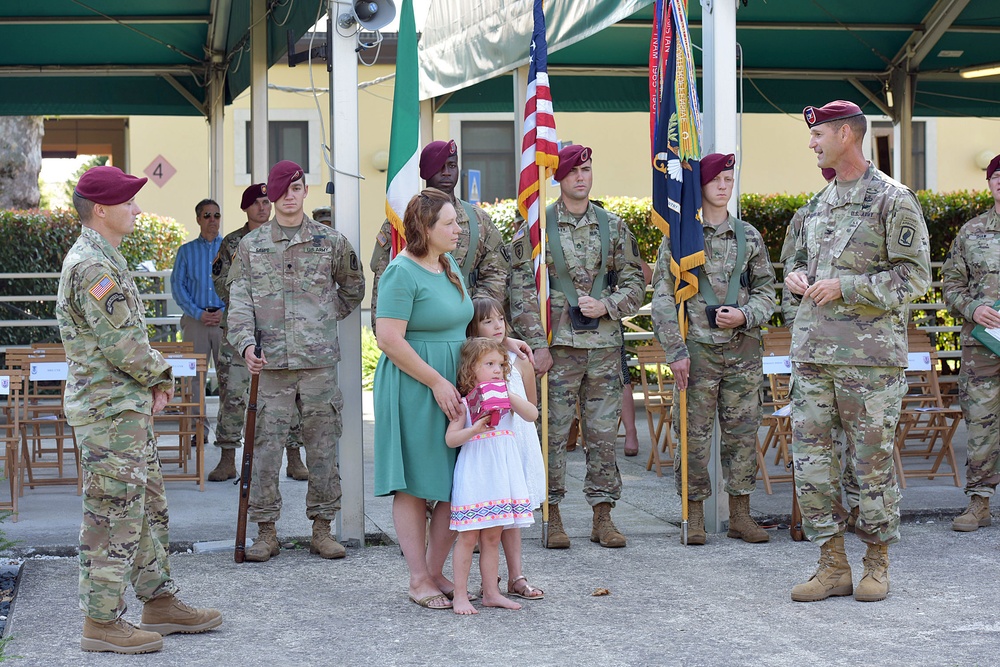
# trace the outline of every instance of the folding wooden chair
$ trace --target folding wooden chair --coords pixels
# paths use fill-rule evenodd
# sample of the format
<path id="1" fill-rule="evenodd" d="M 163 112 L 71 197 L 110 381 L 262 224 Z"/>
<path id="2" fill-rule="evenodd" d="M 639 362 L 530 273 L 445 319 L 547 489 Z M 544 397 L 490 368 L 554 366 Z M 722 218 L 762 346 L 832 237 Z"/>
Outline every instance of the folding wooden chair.
<path id="1" fill-rule="evenodd" d="M 758 437 L 757 448 L 758 468 L 758 478 L 764 483 L 766 494 L 772 494 L 772 483 L 791 482 L 793 478 L 791 473 L 771 474 L 767 471 L 766 457 L 769 450 L 774 449 L 774 464 L 782 466 L 785 470 L 789 470 L 792 463 L 791 454 L 791 426 L 789 396 L 789 382 L 791 369 L 790 356 L 791 335 L 787 328 L 770 328 L 763 335 L 763 373 L 769 379 L 771 399 L 763 403 L 764 415 L 761 425 L 767 428 L 763 441 Z"/>
<path id="2" fill-rule="evenodd" d="M 644 404 L 650 436 L 651 448 L 646 468 L 648 472 L 655 467 L 657 475 L 662 476 L 662 467 L 673 469 L 674 445 L 671 433 L 672 423 L 672 411 L 674 387 L 673 377 L 666 359 L 665 352 L 657 341 L 653 340 L 649 345 L 640 346 L 635 349 L 640 375 Z"/>
<path id="3" fill-rule="evenodd" d="M 175 384 L 175 396 L 162 412 L 153 416 L 153 427 L 162 466 L 176 465 L 181 472 L 163 472 L 164 481 L 196 481 L 200 490 L 204 490 L 204 462 L 206 413 L 204 391 L 204 385 L 207 368 L 207 354 L 180 353 L 163 355 L 174 368 Z M 194 447 L 195 462 L 194 470 L 190 470 L 190 461 Z"/>
<path id="4" fill-rule="evenodd" d="M 3 422 L 0 426 L 0 442 L 3 446 L 0 452 L 3 458 L 3 474 L 7 477 L 10 495 L 9 501 L 0 499 L 0 511 L 10 512 L 12 522 L 17 522 L 18 500 L 21 493 L 20 484 L 19 453 L 22 444 L 21 433 L 21 422 L 24 416 L 24 404 L 23 397 L 25 382 L 23 371 L 16 369 L 0 369 L 0 405 L 3 415 Z"/>

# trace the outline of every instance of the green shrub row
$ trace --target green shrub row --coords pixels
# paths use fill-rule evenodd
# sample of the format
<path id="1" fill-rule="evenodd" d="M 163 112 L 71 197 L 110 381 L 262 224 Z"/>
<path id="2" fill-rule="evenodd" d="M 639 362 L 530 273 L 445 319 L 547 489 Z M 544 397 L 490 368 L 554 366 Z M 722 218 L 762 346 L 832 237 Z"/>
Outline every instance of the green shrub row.
<path id="1" fill-rule="evenodd" d="M 0 210 L 0 237 L 5 241 L 0 246 L 0 270 L 4 273 L 47 273 L 60 271 L 64 257 L 79 235 L 81 223 L 75 212 L 68 210 Z M 133 270 L 146 260 L 152 260 L 158 271 L 172 267 L 177 249 L 188 235 L 184 227 L 171 218 L 143 212 L 136 220 L 135 230 L 124 239 L 119 249 Z M 0 319 L 54 319 L 55 301 L 0 303 Z M 57 330 L 51 327 L 0 328 L 0 345 L 23 345 L 35 342 L 54 342 L 59 340 Z M 0 281 L 0 295 L 56 294 L 58 279 L 19 279 Z M 148 287 L 140 285 L 141 290 Z"/>
<path id="2" fill-rule="evenodd" d="M 917 195 L 926 220 L 931 240 L 931 261 L 943 261 L 952 241 L 962 224 L 994 205 L 989 191 L 960 191 L 946 194 L 920 190 Z M 811 194 L 745 194 L 740 197 L 741 217 L 760 231 L 768 248 L 773 262 L 778 260 L 787 225 L 796 211 L 807 202 Z M 651 198 L 607 197 L 602 200 L 606 208 L 620 217 L 627 223 L 637 238 L 642 256 L 649 263 L 654 263 L 663 233 L 651 222 Z M 506 239 L 510 239 L 517 210 L 514 200 L 502 200 L 492 204 L 484 204 L 483 208 L 489 213 Z"/>

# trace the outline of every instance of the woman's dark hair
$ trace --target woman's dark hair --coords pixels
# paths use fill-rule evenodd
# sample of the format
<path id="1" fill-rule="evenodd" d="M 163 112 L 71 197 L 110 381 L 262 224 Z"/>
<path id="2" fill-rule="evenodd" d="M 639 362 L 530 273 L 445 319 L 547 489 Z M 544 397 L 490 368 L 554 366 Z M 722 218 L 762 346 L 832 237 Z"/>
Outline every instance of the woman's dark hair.
<path id="1" fill-rule="evenodd" d="M 421 258 L 428 255 L 428 230 L 437 223 L 441 210 L 445 204 L 454 204 L 449 196 L 440 190 L 433 188 L 426 188 L 412 198 L 405 209 L 403 222 L 407 251 L 415 257 Z M 439 261 L 449 280 L 458 289 L 464 301 L 465 293 L 461 279 L 452 270 L 448 258 L 441 256 Z M 469 250 L 474 253 L 474 248 Z"/>

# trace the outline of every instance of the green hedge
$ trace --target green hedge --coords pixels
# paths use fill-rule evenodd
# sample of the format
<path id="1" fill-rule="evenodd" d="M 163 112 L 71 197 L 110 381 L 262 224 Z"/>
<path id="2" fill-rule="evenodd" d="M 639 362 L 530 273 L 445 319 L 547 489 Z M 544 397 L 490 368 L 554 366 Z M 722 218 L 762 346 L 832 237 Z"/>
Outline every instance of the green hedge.
<path id="1" fill-rule="evenodd" d="M 943 261 L 954 237 L 962 224 L 992 206 L 993 201 L 989 191 L 942 193 L 919 191 L 917 196 L 923 210 L 931 238 L 931 261 Z M 761 232 L 773 260 L 778 261 L 787 225 L 797 209 L 804 205 L 811 195 L 807 194 L 743 194 L 740 199 L 741 217 Z M 653 264 L 663 234 L 651 221 L 651 198 L 607 197 L 602 200 L 608 210 L 622 218 L 636 235 L 643 258 Z M 505 237 L 509 240 L 514 219 L 517 213 L 514 200 L 503 200 L 493 204 L 486 204 L 482 207 L 489 212 Z"/>
<path id="2" fill-rule="evenodd" d="M 32 273 L 59 272 L 65 255 L 80 234 L 80 222 L 75 212 L 68 210 L 0 210 L 0 237 L 4 241 L 0 248 L 0 265 L 3 273 Z M 188 235 L 184 227 L 171 218 L 142 212 L 137 219 L 134 232 L 124 239 L 119 249 L 133 270 L 145 260 L 152 260 L 159 271 L 171 268 L 177 249 Z M 54 319 L 54 301 L 0 303 L 0 319 Z M 0 328 L 0 345 L 23 345 L 35 342 L 54 342 L 59 340 L 55 327 Z M 0 295 L 23 295 L 28 294 L 55 295 L 58 285 L 58 279 L 2 280 Z"/>

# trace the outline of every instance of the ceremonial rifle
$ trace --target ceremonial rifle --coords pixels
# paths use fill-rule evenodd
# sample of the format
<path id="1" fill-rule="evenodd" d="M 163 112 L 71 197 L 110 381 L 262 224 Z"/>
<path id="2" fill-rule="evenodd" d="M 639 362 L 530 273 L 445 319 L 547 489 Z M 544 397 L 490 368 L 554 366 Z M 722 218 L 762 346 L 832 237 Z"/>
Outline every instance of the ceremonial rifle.
<path id="1" fill-rule="evenodd" d="M 251 380 L 245 425 L 244 444 L 241 472 L 238 482 L 240 487 L 234 559 L 237 564 L 245 561 L 246 534 L 248 509 L 253 460 L 259 373 L 251 375 Z M 255 332 L 255 342 L 254 353 L 256 357 L 260 358 L 262 352 L 261 347 L 261 332 L 258 328 Z"/>

